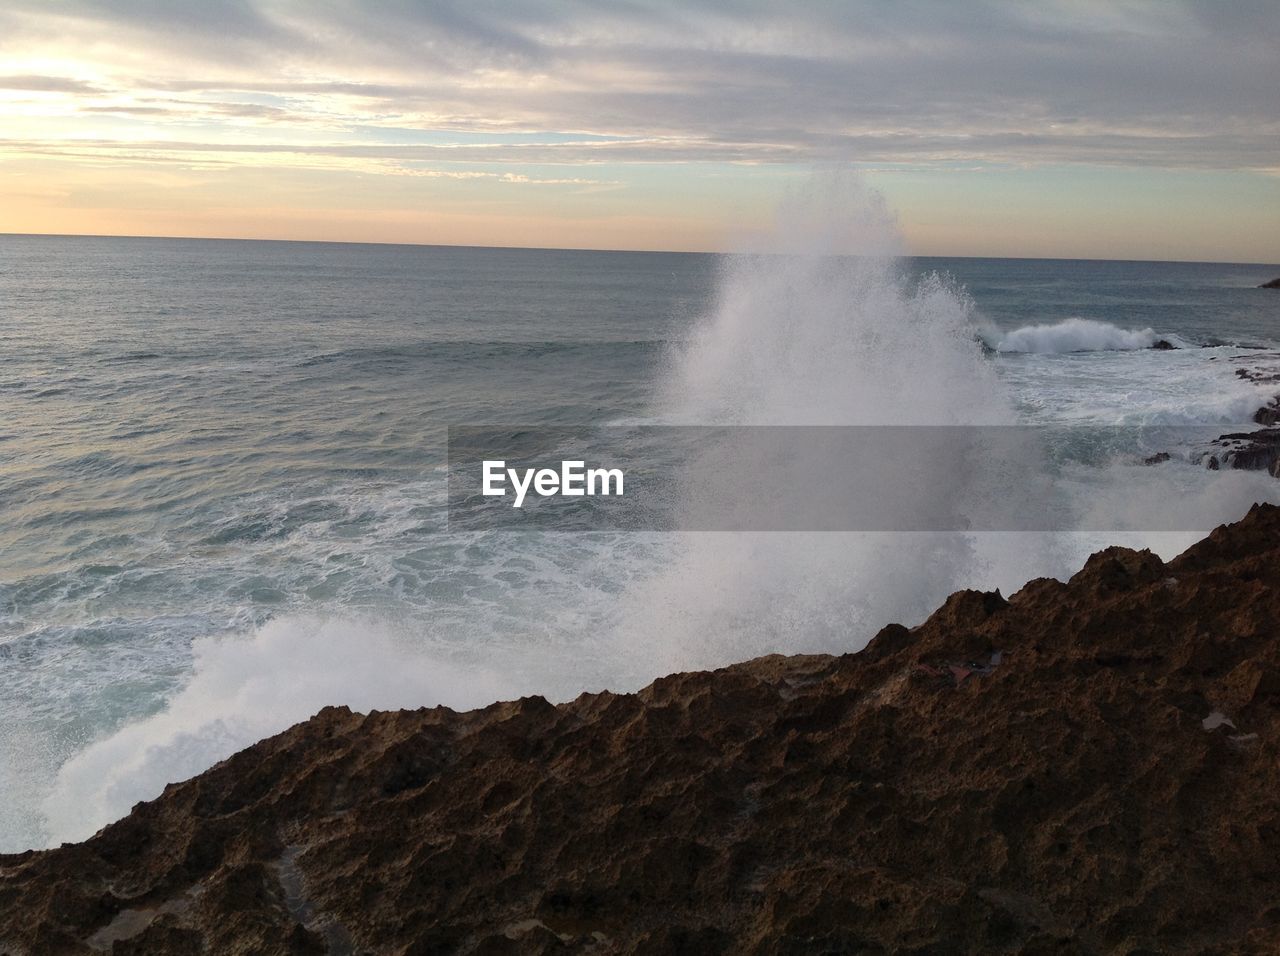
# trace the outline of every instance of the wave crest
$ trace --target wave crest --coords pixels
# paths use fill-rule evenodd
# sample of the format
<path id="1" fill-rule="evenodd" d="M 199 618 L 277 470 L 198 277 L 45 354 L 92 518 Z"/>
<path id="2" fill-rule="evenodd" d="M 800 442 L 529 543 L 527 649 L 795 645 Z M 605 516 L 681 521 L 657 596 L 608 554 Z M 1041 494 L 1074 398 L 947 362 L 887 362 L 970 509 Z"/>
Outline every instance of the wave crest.
<path id="1" fill-rule="evenodd" d="M 1025 326 L 1006 333 L 993 328 L 985 332 L 982 337 L 987 346 L 997 352 L 1051 354 L 1104 351 L 1123 351 L 1153 348 L 1163 341 L 1176 348 L 1190 347 L 1188 343 L 1172 335 L 1158 335 L 1152 328 L 1140 329 L 1125 329 L 1102 321 L 1080 318 L 1070 318 L 1056 323 Z"/>

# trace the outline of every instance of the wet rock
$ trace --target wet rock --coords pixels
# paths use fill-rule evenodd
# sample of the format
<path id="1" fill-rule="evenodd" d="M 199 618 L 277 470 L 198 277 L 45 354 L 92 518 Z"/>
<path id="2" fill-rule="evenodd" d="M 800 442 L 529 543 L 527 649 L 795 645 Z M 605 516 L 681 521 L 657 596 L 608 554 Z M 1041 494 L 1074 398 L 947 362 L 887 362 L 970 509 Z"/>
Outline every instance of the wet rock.
<path id="1" fill-rule="evenodd" d="M 1150 552 L 1110 547 L 1069 580 L 1037 579 L 1009 598 L 975 591 L 957 593 L 919 627 L 886 626 L 865 653 L 762 658 L 709 673 L 671 674 L 636 694 L 591 693 L 557 706 L 535 697 L 461 714 L 442 708 L 363 715 L 334 707 L 183 782 L 83 843 L 0 858 L 0 953 L 411 953 L 1280 952 L 1280 679 L 1280 508 L 1260 505 L 1167 564 Z M 922 679 L 921 670 L 970 661 L 968 679 Z"/>
<path id="2" fill-rule="evenodd" d="M 1275 399 L 1270 404 L 1259 409 L 1255 414 L 1253 420 L 1258 424 L 1269 427 L 1280 425 L 1280 399 Z"/>
<path id="3" fill-rule="evenodd" d="M 1250 433 L 1235 433 L 1224 435 L 1211 443 L 1211 449 L 1202 460 L 1210 470 L 1228 469 L 1265 471 L 1274 477 L 1280 478 L 1280 428 L 1268 428 Z"/>
<path id="4" fill-rule="evenodd" d="M 1258 384 L 1280 382 L 1280 371 L 1265 369 L 1239 368 L 1235 373 L 1237 377 L 1251 382 L 1260 383 Z"/>
<path id="5" fill-rule="evenodd" d="M 1266 289 L 1280 289 L 1280 278 L 1276 278 L 1260 285 L 1259 288 Z"/>

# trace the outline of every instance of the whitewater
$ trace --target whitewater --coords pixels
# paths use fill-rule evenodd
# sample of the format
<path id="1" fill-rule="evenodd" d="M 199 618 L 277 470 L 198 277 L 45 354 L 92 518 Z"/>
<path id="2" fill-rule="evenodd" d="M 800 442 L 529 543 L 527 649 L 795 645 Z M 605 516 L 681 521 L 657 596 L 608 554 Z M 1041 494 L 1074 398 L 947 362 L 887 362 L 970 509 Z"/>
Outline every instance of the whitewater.
<path id="1" fill-rule="evenodd" d="M 885 622 L 915 623 L 959 587 L 1015 589 L 1031 577 L 1065 575 L 1096 547 L 1118 542 L 1172 556 L 1201 532 L 1148 532 L 1171 507 L 1199 530 L 1241 516 L 1255 500 L 1280 501 L 1277 482 L 1262 474 L 1210 472 L 1186 460 L 1148 468 L 1134 452 L 1051 446 L 1024 466 L 1057 469 L 1081 526 L 1113 532 L 914 534 L 447 531 L 444 428 L 456 424 L 981 425 L 1120 425 L 1141 429 L 1242 425 L 1277 389 L 1236 374 L 1240 368 L 1280 368 L 1277 306 L 1252 290 L 1266 270 L 1248 266 L 910 260 L 883 199 L 856 180 L 821 176 L 783 204 L 775 231 L 728 256 L 433 249 L 4 237 L 4 284 L 0 520 L 0 791 L 0 851 L 81 839 L 176 782 L 332 703 L 361 710 L 442 705 L 460 709 L 531 693 L 562 701 L 592 689 L 632 690 L 672 670 L 717 666 L 764 653 L 857 651 Z M 989 475 L 951 481 L 935 486 L 957 511 L 979 517 L 993 502 Z"/>

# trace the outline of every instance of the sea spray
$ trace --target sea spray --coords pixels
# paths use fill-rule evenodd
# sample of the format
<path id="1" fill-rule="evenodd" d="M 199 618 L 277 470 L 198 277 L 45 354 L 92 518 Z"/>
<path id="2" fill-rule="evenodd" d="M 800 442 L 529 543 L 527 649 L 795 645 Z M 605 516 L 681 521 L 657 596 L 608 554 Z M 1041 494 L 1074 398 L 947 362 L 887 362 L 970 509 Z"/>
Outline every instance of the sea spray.
<path id="1" fill-rule="evenodd" d="M 975 333 L 975 311 L 970 297 L 948 280 L 933 273 L 913 283 L 897 253 L 903 244 L 880 195 L 850 172 L 827 171 L 783 202 L 773 247 L 724 258 L 716 307 L 695 329 L 690 341 L 675 349 L 659 390 L 659 415 L 680 423 L 754 425 L 810 425 L 1011 424 L 1014 409 L 989 363 L 984 361 Z"/>
<path id="2" fill-rule="evenodd" d="M 1001 425 L 1015 422 L 1014 409 L 977 339 L 973 304 L 965 293 L 937 274 L 912 282 L 897 254 L 903 244 L 880 196 L 852 173 L 831 171 L 819 175 L 782 205 L 773 248 L 729 258 L 724 264 L 716 308 L 672 356 L 660 392 L 660 413 L 666 420 L 684 423 L 742 425 Z M 971 534 L 738 533 L 684 535 L 669 568 L 626 593 L 623 644 L 643 648 L 643 664 L 656 671 L 717 666 L 766 652 L 856 651 L 888 620 L 918 621 L 952 589 L 989 579 L 993 561 Z M 980 509 L 994 492 L 990 474 L 968 475 L 940 460 L 934 474 L 921 476 L 925 487 L 958 507 Z M 719 480 L 710 482 L 695 457 L 686 486 L 686 506 L 695 508 L 708 493 L 750 500 L 753 467 L 714 468 Z M 778 456 L 800 477 L 814 462 Z M 1040 542 L 1023 542 L 1024 547 L 1038 552 Z M 1034 447 L 1025 466 L 1035 469 Z M 1007 546 L 993 557 L 1008 558 Z M 801 488 L 815 477 L 804 473 Z"/>
<path id="3" fill-rule="evenodd" d="M 673 353 L 659 391 L 661 419 L 683 423 L 738 425 L 1001 426 L 1018 422 L 1015 403 L 981 341 L 990 327 L 964 290 L 935 273 L 912 282 L 897 252 L 903 245 L 880 197 L 852 174 L 832 172 L 819 176 L 784 204 L 773 244 L 724 261 L 716 307 Z M 1182 514 L 1206 527 L 1241 516 L 1253 500 L 1280 500 L 1275 484 L 1250 475 L 1215 486 L 1197 472 L 1152 476 L 1131 459 L 1055 479 L 1061 527 L 1114 527 L 1116 532 L 786 533 L 691 534 L 679 536 L 667 568 L 627 590 L 618 641 L 636 663 L 634 674 L 714 667 L 760 654 L 857 651 L 884 623 L 917 623 L 955 589 L 1015 589 L 1033 576 L 1066 576 L 1091 552 L 1114 542 L 1154 548 L 1168 558 L 1193 542 L 1197 533 L 1148 533 L 1156 510 L 1176 499 Z M 1051 480 L 1038 436 L 994 455 L 979 468 L 942 456 L 925 475 L 902 475 L 901 481 L 919 483 L 918 501 L 984 528 L 984 517 L 1008 507 L 1010 489 L 1035 490 Z M 684 507 L 698 508 L 709 495 L 753 501 L 753 462 L 732 469 L 710 454 L 687 463 Z M 1154 335 L 1077 322 L 1015 337 L 1015 346 L 1043 345 L 1046 351 L 1146 346 Z M 772 476 L 793 468 L 799 488 L 813 485 L 815 461 L 779 453 L 786 439 L 777 440 L 767 466 Z M 1169 492 L 1144 497 L 1141 488 L 1167 488 Z M 715 500 L 707 510 L 722 514 L 723 503 Z M 892 463 L 886 463 L 885 480 L 894 480 Z"/>
<path id="4" fill-rule="evenodd" d="M 278 618 L 248 637 L 207 639 L 195 643 L 192 676 L 161 712 L 130 725 L 90 746 L 62 766 L 54 791 L 44 802 L 46 825 L 52 843 L 81 840 L 128 812 L 135 802 L 156 797 L 166 784 L 191 777 L 249 745 L 306 719 L 327 705 L 346 705 L 358 710 L 411 708 L 440 704 L 464 710 L 512 695 L 513 685 L 477 667 L 460 667 L 371 621 L 303 618 Z"/>

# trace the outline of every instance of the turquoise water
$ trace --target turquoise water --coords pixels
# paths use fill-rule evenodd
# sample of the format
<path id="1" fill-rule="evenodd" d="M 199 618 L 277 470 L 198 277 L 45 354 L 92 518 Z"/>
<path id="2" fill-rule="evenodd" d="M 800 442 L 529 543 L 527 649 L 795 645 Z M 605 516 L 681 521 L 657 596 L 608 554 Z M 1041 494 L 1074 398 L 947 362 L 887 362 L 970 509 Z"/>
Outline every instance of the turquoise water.
<path id="1" fill-rule="evenodd" d="M 708 315 L 732 331 L 734 301 L 757 294 L 719 256 L 292 243 L 0 236 L 0 791 L 14 796 L 0 815 L 0 851 L 40 845 L 75 832 L 77 817 L 103 823 L 129 801 L 341 696 L 366 706 L 485 702 L 486 696 L 535 691 L 563 697 L 589 687 L 636 685 L 670 667 L 777 649 L 848 647 L 868 637 L 812 594 L 750 622 L 748 640 L 690 628 L 678 658 L 640 651 L 619 666 L 619 645 L 635 645 L 637 606 L 702 601 L 699 595 L 646 591 L 673 563 L 672 544 L 656 536 L 452 535 L 444 532 L 444 437 L 449 424 L 571 424 L 652 419 L 669 397 L 681 350 Z M 1267 363 L 1280 345 L 1280 294 L 1254 288 L 1280 268 L 1248 265 L 916 259 L 891 267 L 904 276 L 943 271 L 973 299 L 962 320 L 973 325 L 974 376 L 990 375 L 1019 422 L 1236 423 L 1270 396 L 1234 373 L 1242 362 Z M 956 585 L 1019 582 L 997 563 L 920 574 L 918 586 L 859 611 L 865 628 L 925 608 Z M 1262 485 L 1186 472 L 1179 487 L 1230 513 L 1271 492 Z M 882 405 L 890 419 L 896 394 L 947 383 L 904 337 L 887 360 L 902 367 Z M 803 290 L 786 322 L 841 322 L 831 296 L 806 306 Z M 155 764 L 143 759 L 98 791 L 84 781 L 155 746 L 171 756 Z M 1058 574 L 1077 554 L 1072 550 L 1020 571 Z M 1186 347 L 1167 352 L 1138 347 L 1161 337 Z M 746 571 L 730 567 L 717 580 L 743 581 Z M 687 646 L 706 635 L 704 657 Z"/>

